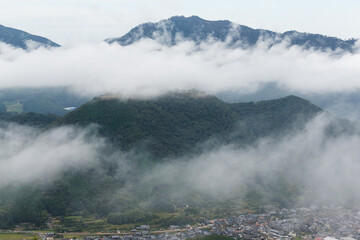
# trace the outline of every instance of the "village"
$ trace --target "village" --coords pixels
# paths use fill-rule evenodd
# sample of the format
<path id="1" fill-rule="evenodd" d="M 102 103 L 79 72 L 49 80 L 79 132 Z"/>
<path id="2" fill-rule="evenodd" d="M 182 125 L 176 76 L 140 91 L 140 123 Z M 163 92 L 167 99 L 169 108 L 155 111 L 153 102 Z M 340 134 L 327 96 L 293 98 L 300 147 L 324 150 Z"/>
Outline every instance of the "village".
<path id="1" fill-rule="evenodd" d="M 243 215 L 221 219 L 207 220 L 194 226 L 187 225 L 183 229 L 178 226 L 171 225 L 169 229 L 164 231 L 151 231 L 151 226 L 147 225 L 142 225 L 126 233 L 118 231 L 117 234 L 106 236 L 89 236 L 82 238 L 85 240 L 148 240 L 177 240 L 190 239 L 196 237 L 216 234 L 218 235 L 231 237 L 235 239 L 312 239 L 320 240 L 323 239 L 327 240 L 338 239 L 348 240 L 355 239 L 360 239 L 360 208 L 348 210 L 338 207 L 330 207 L 324 206 L 319 207 L 273 210 L 262 214 L 253 214 Z M 54 237 L 51 232 L 42 236 L 43 239 L 50 240 Z"/>

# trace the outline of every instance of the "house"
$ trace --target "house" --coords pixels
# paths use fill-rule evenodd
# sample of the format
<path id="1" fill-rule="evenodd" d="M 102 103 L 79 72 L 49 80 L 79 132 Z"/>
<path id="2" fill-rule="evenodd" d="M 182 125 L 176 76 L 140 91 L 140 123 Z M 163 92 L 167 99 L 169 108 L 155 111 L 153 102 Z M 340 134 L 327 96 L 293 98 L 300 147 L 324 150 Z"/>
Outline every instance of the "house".
<path id="1" fill-rule="evenodd" d="M 175 230 L 179 229 L 179 226 L 175 225 L 170 225 L 170 230 Z"/>
<path id="2" fill-rule="evenodd" d="M 148 225 L 141 225 L 139 228 L 142 230 L 150 230 L 150 226 Z"/>

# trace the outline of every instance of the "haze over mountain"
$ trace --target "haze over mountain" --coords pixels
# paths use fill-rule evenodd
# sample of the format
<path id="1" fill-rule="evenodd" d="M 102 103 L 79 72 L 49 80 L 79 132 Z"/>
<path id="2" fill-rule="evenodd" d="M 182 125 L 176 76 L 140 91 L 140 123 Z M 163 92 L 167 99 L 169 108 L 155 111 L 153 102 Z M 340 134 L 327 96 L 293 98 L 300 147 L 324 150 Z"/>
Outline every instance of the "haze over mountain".
<path id="1" fill-rule="evenodd" d="M 239 25 L 226 20 L 218 21 L 208 21 L 196 16 L 187 17 L 181 16 L 175 16 L 168 19 L 160 21 L 156 23 L 146 23 L 139 25 L 132 29 L 122 37 L 105 39 L 109 43 L 118 43 L 124 46 L 134 43 L 142 39 L 155 39 L 167 45 L 174 45 L 183 40 L 190 40 L 199 44 L 204 41 L 217 41 L 226 42 L 231 47 L 241 47 L 246 48 L 253 47 L 258 43 L 263 41 L 268 42 L 269 47 L 286 41 L 289 47 L 294 46 L 299 46 L 308 49 L 310 48 L 324 51 L 329 49 L 333 51 L 337 49 L 352 52 L 356 39 L 344 40 L 334 37 L 330 37 L 318 34 L 302 33 L 295 31 L 288 31 L 283 33 L 279 33 L 267 30 L 259 29 L 253 29 L 243 25 Z"/>
<path id="2" fill-rule="evenodd" d="M 41 46 L 46 47 L 59 47 L 60 45 L 46 38 L 28 33 L 24 31 L 0 25 L 0 42 L 2 42 L 10 45 L 14 47 L 18 47 L 23 49 L 34 48 Z"/>

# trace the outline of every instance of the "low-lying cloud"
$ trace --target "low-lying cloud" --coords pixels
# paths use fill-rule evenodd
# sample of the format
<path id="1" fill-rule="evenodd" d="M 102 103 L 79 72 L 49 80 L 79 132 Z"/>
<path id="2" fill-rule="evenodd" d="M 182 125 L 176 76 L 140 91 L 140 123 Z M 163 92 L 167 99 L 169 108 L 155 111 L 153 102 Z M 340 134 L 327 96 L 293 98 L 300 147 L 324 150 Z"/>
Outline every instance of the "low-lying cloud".
<path id="1" fill-rule="evenodd" d="M 161 165 L 143 179 L 144 182 L 154 182 L 175 187 L 174 196 L 188 192 L 194 191 L 204 193 L 216 198 L 225 199 L 230 198 L 240 191 L 240 196 L 245 197 L 244 186 L 259 187 L 268 201 L 280 194 L 286 195 L 289 189 L 282 189 L 276 192 L 282 184 L 295 188 L 298 192 L 297 198 L 287 204 L 311 205 L 322 204 L 346 204 L 350 201 L 360 203 L 360 194 L 358 190 L 360 186 L 360 178 L 359 174 L 360 168 L 360 152 L 359 148 L 360 142 L 359 130 L 355 127 L 352 131 L 335 133 L 335 128 L 341 126 L 327 115 L 321 114 L 307 124 L 305 129 L 287 135 L 281 138 L 262 138 L 254 145 L 241 148 L 231 145 L 225 145 L 219 148 L 207 151 L 197 157 L 190 159 L 182 159 L 178 162 Z M 257 186 L 260 180 L 262 186 Z M 292 194 L 297 193 L 293 190 Z"/>
<path id="2" fill-rule="evenodd" d="M 162 45 L 152 40 L 147 39 L 126 47 L 104 43 L 66 48 L 57 48 L 49 49 L 41 48 L 31 51 L 26 51 L 12 48 L 4 44 L 0 44 L 0 88 L 17 87 L 37 87 L 68 86 L 80 93 L 85 94 L 98 95 L 106 93 L 117 93 L 125 97 L 140 97 L 157 95 L 172 90 L 198 89 L 210 93 L 217 93 L 231 90 L 243 93 L 253 92 L 262 84 L 270 82 L 275 83 L 282 88 L 303 93 L 322 93 L 351 92 L 360 89 L 360 70 L 358 66 L 360 56 L 359 52 L 337 54 L 333 52 L 324 52 L 311 50 L 305 50 L 296 46 L 289 48 L 286 42 L 276 45 L 269 49 L 267 42 L 259 42 L 256 47 L 247 50 L 239 48 L 235 49 L 228 48 L 225 43 L 217 42 L 205 42 L 199 46 L 190 41 L 183 41 L 172 47 Z"/>
<path id="3" fill-rule="evenodd" d="M 148 168 L 141 171 L 136 163 L 136 154 L 131 152 L 126 153 L 116 150 L 106 151 L 106 142 L 100 137 L 94 136 L 91 128 L 81 130 L 70 127 L 61 127 L 43 132 L 33 128 L 10 124 L 0 129 L 0 187 L 4 187 L 14 184 L 19 185 L 38 184 L 57 179 L 63 173 L 69 170 L 77 170 L 96 169 L 102 177 L 106 174 L 101 163 L 104 159 L 113 166 L 117 165 L 118 173 L 114 178 L 125 183 L 119 189 L 107 194 L 111 195 L 132 196 L 141 189 L 149 191 L 147 198 L 155 197 L 164 186 L 160 193 L 168 199 L 185 199 L 194 192 L 207 195 L 211 199 L 228 199 L 234 197 L 244 197 L 251 188 L 261 189 L 265 201 L 271 202 L 274 197 L 283 194 L 287 195 L 287 187 L 295 189 L 289 192 L 294 195 L 294 201 L 287 204 L 311 205 L 327 203 L 345 204 L 351 201 L 360 204 L 360 179 L 359 175 L 360 167 L 360 141 L 359 128 L 355 127 L 342 132 L 340 123 L 326 114 L 321 114 L 307 124 L 305 128 L 278 138 L 264 138 L 251 145 L 240 147 L 236 145 L 224 145 L 213 148 L 204 148 L 203 153 L 190 158 L 185 156 L 170 161 L 150 164 Z M 286 186 L 277 192 L 278 186 Z M 147 199 L 136 199 L 140 201 Z"/>

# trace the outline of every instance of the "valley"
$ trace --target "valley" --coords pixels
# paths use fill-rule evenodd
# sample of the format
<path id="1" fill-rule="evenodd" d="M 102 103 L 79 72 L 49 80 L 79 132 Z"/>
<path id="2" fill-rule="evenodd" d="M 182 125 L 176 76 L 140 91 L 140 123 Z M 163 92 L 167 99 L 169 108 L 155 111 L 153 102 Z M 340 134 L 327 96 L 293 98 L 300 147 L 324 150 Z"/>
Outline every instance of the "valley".
<path id="1" fill-rule="evenodd" d="M 286 177 L 286 172 L 278 172 L 276 178 L 258 173 L 229 188 L 228 192 L 220 192 L 215 195 L 207 191 L 217 184 L 218 173 L 213 171 L 214 180 L 206 179 L 205 186 L 198 188 L 190 187 L 195 179 L 188 182 L 182 175 L 182 171 L 190 172 L 204 162 L 210 170 L 216 162 L 200 160 L 206 151 L 221 152 L 221 144 L 225 143 L 240 152 L 254 145 L 262 138 L 276 138 L 280 140 L 289 132 L 302 132 L 313 118 L 322 114 L 322 110 L 304 99 L 293 96 L 273 100 L 247 103 L 226 103 L 213 96 L 192 91 L 181 93 L 172 93 L 150 100 L 123 100 L 115 98 L 95 98 L 64 116 L 50 119 L 48 115 L 44 115 L 31 113 L 8 119 L 24 125 L 40 126 L 39 136 L 58 128 L 71 127 L 81 131 L 88 129 L 84 136 L 88 139 L 104 139 L 105 141 L 97 151 L 96 157 L 90 165 L 76 169 L 67 169 L 59 174 L 50 176 L 51 182 L 46 184 L 40 182 L 32 186 L 25 184 L 10 191 L 5 187 L 1 188 L 2 196 L 8 196 L 1 201 L 2 214 L 0 219 L 1 226 L 9 228 L 21 225 L 21 229 L 43 228 L 46 224 L 57 233 L 89 231 L 93 232 L 114 231 L 118 229 L 129 231 L 140 225 L 151 225 L 153 229 L 165 229 L 172 225 L 181 226 L 200 223 L 206 219 L 225 218 L 229 216 L 264 212 L 264 206 L 269 205 L 279 208 L 289 207 L 293 204 L 306 205 L 306 201 L 300 204 L 300 200 L 309 189 Z M 335 137 L 345 134 L 355 134 L 356 127 L 352 122 L 334 119 L 326 128 L 329 135 Z M 174 172 L 172 177 L 162 175 L 168 171 Z M 258 178 L 258 183 L 254 186 L 252 178 Z M 243 174 L 254 174 L 250 169 Z"/>

